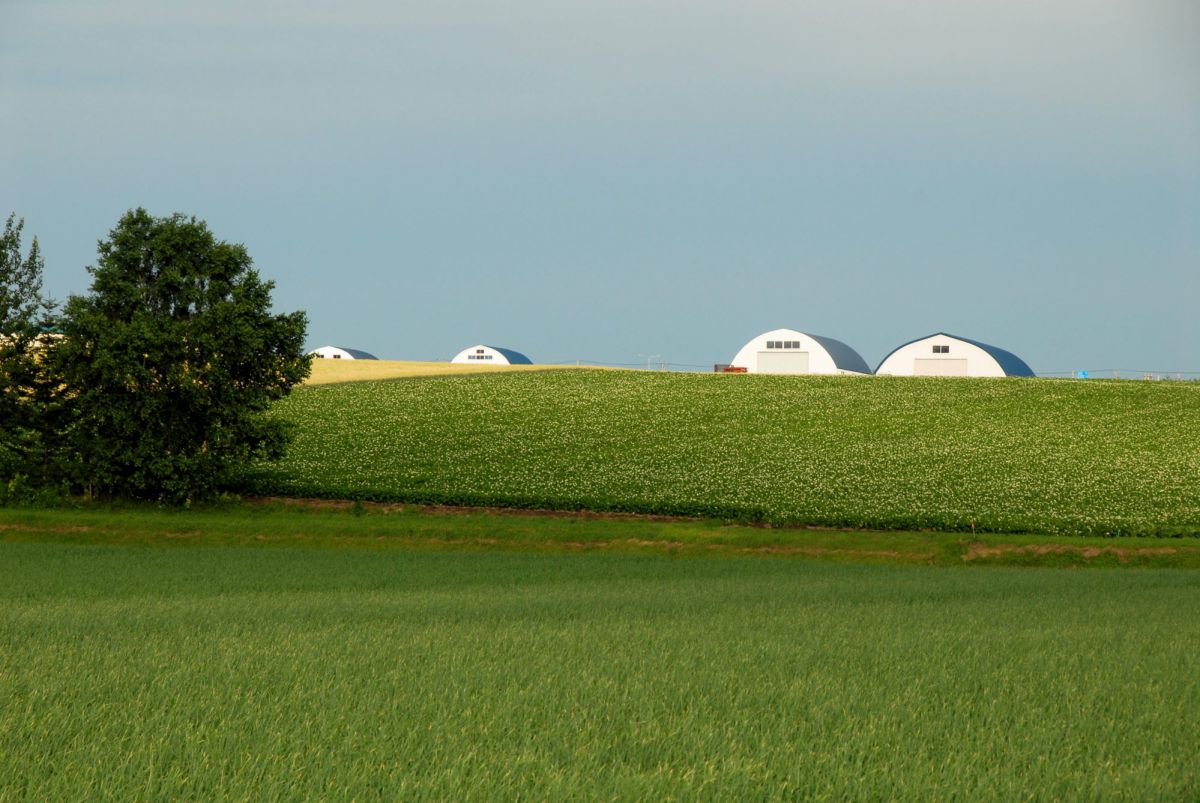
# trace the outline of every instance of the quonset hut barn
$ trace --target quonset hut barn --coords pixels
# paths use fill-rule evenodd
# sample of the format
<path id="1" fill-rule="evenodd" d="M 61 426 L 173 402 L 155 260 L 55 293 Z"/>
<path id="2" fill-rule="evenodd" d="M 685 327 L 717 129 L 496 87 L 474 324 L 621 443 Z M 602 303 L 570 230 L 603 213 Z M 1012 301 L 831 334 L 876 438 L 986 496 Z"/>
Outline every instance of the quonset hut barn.
<path id="1" fill-rule="evenodd" d="M 308 353 L 317 358 L 336 359 L 378 360 L 378 358 L 367 352 L 359 350 L 333 346 L 323 346 Z"/>
<path id="2" fill-rule="evenodd" d="M 517 365 L 531 365 L 532 361 L 522 353 L 510 349 L 477 344 L 460 351 L 451 361 L 452 363 L 467 364 Z"/>
<path id="3" fill-rule="evenodd" d="M 859 354 L 847 344 L 832 338 L 804 333 L 788 329 L 776 329 L 757 336 L 747 343 L 733 358 L 731 366 L 750 373 L 785 374 L 871 374 L 870 368 Z"/>
<path id="4" fill-rule="evenodd" d="M 980 342 L 944 333 L 937 333 L 899 346 L 883 359 L 875 373 L 881 375 L 910 376 L 949 376 L 994 377 L 1014 376 L 1033 377 L 1034 373 L 1023 360 L 1011 352 Z"/>

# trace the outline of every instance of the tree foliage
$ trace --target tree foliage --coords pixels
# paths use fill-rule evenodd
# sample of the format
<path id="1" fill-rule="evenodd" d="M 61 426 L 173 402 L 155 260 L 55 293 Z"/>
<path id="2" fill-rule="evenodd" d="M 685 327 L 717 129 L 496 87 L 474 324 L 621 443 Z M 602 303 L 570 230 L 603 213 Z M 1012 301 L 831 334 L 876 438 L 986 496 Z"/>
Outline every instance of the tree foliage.
<path id="1" fill-rule="evenodd" d="M 22 255 L 21 239 L 25 220 L 17 220 L 15 214 L 10 214 L 0 237 L 0 334 L 7 336 L 35 334 L 52 308 L 52 303 L 42 295 L 44 262 L 35 236 L 26 255 Z"/>
<path id="2" fill-rule="evenodd" d="M 244 460 L 279 457 L 289 437 L 284 424 L 266 416 L 267 407 L 307 376 L 310 360 L 302 353 L 307 320 L 303 311 L 275 315 L 271 310 L 272 282 L 260 279 L 244 246 L 217 240 L 203 221 L 181 215 L 157 218 L 140 208 L 126 213 L 99 246 L 97 265 L 88 269 L 94 279 L 88 295 L 71 297 L 66 306 L 57 362 L 78 416 L 71 438 L 76 483 L 97 495 L 184 501 L 211 495 Z"/>
<path id="3" fill-rule="evenodd" d="M 10 214 L 0 235 L 0 477 L 11 479 L 19 475 L 43 484 L 51 481 L 53 456 L 67 427 L 62 400 L 62 385 L 52 369 L 52 352 L 55 344 L 53 312 L 54 303 L 42 293 L 44 262 L 36 237 L 24 254 L 21 240 L 25 222 Z"/>

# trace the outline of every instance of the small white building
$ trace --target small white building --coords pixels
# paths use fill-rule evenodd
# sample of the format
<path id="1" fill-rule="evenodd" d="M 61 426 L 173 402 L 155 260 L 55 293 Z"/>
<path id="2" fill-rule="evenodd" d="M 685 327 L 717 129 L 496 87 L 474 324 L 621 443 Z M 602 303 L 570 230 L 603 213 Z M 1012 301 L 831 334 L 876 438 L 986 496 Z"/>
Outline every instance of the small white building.
<path id="1" fill-rule="evenodd" d="M 531 365 L 532 361 L 522 353 L 509 349 L 478 344 L 462 350 L 450 362 L 460 364 L 501 365 Z"/>
<path id="2" fill-rule="evenodd" d="M 367 352 L 355 349 L 332 346 L 323 346 L 308 352 L 315 358 L 326 359 L 377 360 L 378 358 Z"/>
<path id="3" fill-rule="evenodd" d="M 870 368 L 859 354 L 847 344 L 832 338 L 804 333 L 789 329 L 777 329 L 759 335 L 751 340 L 736 354 L 731 363 L 734 368 L 744 368 L 747 373 L 786 374 L 844 374 L 863 375 L 871 373 Z"/>
<path id="4" fill-rule="evenodd" d="M 1034 373 L 1024 361 L 1011 352 L 980 342 L 944 333 L 937 333 L 899 346 L 883 359 L 875 373 L 881 375 L 908 376 L 943 376 L 998 377 L 1013 376 L 1034 377 Z"/>

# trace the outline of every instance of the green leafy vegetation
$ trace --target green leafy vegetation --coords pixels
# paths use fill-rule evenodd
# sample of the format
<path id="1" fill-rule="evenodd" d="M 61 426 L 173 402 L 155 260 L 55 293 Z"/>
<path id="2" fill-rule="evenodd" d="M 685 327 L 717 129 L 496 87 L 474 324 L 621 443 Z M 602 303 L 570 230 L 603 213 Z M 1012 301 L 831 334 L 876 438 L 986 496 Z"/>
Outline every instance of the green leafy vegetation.
<path id="1" fill-rule="evenodd" d="M 19 486 L 37 485 L 41 491 L 51 484 L 54 458 L 61 449 L 67 412 L 61 381 L 48 366 L 45 354 L 55 341 L 53 301 L 43 294 L 44 261 L 37 238 L 33 239 L 27 250 L 22 246 L 23 221 L 10 214 L 0 235 L 0 501 L 13 494 L 5 486 L 14 481 Z"/>
<path id="2" fill-rule="evenodd" d="M 1200 790 L 1195 753 L 1200 695 L 1200 577 L 1193 571 L 1046 571 L 843 565 L 757 558 L 672 559 L 651 555 L 341 549 L 151 548 L 139 546 L 0 542 L 0 799 L 561 799 L 565 798 L 1088 799 L 1194 799 Z"/>
<path id="3" fill-rule="evenodd" d="M 1200 533 L 1200 386 L 1193 383 L 1093 381 L 734 376 L 568 371 L 418 379 L 304 388 L 274 407 L 280 419 L 296 425 L 297 439 L 284 462 L 249 472 L 241 487 L 256 493 L 492 506 L 628 511 L 857 528 L 1127 535 L 1176 535 Z"/>
<path id="4" fill-rule="evenodd" d="M 71 297 L 60 314 L 41 293 L 43 261 L 35 238 L 26 256 L 21 247 L 22 224 L 10 217 L 0 238 L 0 503 L 46 500 L 81 492 L 91 496 L 189 502 L 211 496 L 245 460 L 278 458 L 288 441 L 287 425 L 266 415 L 269 406 L 307 376 L 310 361 L 304 354 L 305 313 L 275 314 L 271 308 L 272 282 L 260 279 L 244 247 L 217 240 L 203 221 L 177 214 L 159 219 L 138 208 L 125 214 L 100 246 L 89 293 Z"/>
<path id="5" fill-rule="evenodd" d="M 64 338 L 57 351 L 79 415 L 73 438 L 78 456 L 71 462 L 75 480 L 92 494 L 181 501 L 207 497 L 226 480 L 231 468 L 252 457 L 277 458 L 288 440 L 285 425 L 264 415 L 272 402 L 284 396 L 309 373 L 309 360 L 302 350 L 307 321 L 304 313 L 274 314 L 271 309 L 272 282 L 260 279 L 244 246 L 217 240 L 203 221 L 179 215 L 156 219 L 142 209 L 127 212 L 100 246 L 90 294 L 69 299 L 63 315 Z"/>

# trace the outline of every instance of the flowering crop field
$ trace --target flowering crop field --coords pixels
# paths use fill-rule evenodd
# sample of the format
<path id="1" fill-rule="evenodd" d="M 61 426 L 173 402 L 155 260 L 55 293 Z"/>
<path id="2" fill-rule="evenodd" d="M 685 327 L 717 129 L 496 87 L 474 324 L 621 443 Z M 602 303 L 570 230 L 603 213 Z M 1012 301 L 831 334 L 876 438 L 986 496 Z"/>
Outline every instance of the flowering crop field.
<path id="1" fill-rule="evenodd" d="M 248 470 L 242 490 L 253 493 L 432 503 L 619 511 L 706 516 L 782 524 L 1050 533 L 1179 535 L 1200 533 L 1200 384 L 1171 382 L 743 376 L 562 370 L 549 372 L 412 379 L 303 388 L 278 405 L 274 413 L 296 424 L 297 440 L 282 464 Z"/>

